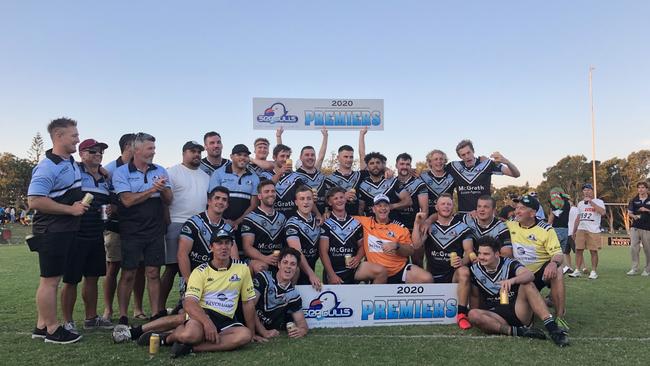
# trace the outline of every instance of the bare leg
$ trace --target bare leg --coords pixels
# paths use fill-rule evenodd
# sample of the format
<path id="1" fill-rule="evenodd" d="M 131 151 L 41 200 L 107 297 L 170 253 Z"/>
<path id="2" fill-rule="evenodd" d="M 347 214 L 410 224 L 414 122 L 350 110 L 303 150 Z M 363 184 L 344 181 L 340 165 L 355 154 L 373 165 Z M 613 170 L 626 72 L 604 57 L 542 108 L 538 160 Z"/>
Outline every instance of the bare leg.
<path id="1" fill-rule="evenodd" d="M 468 268 L 463 266 L 456 269 L 456 270 L 453 276 L 452 282 L 458 284 L 457 288 L 458 302 L 458 306 L 467 306 L 470 290 L 470 273 Z"/>
<path id="2" fill-rule="evenodd" d="M 36 293 L 36 302 L 38 313 L 37 327 L 41 329 L 47 327 L 48 333 L 53 334 L 59 325 L 56 315 L 57 311 L 57 296 L 58 284 L 61 279 L 61 275 L 55 277 L 47 277 L 49 278 L 40 277 L 39 286 Z"/>
<path id="3" fill-rule="evenodd" d="M 167 300 L 173 286 L 175 277 L 178 272 L 178 264 L 168 264 L 165 266 L 165 270 L 160 280 L 160 300 L 159 309 L 165 309 L 166 307 Z"/>
<path id="4" fill-rule="evenodd" d="M 63 321 L 68 322 L 73 321 L 73 312 L 76 301 L 77 295 L 77 284 L 64 283 L 61 293 L 61 305 L 63 316 Z"/>
<path id="5" fill-rule="evenodd" d="M 133 290 L 134 282 L 136 274 L 136 269 L 122 269 L 122 271 L 119 282 L 118 287 L 118 300 L 120 317 L 124 316 L 128 317 L 128 309 L 130 298 L 131 293 Z"/>
<path id="6" fill-rule="evenodd" d="M 185 314 L 179 314 L 175 315 L 172 315 L 159 318 L 155 320 L 142 325 L 143 332 L 156 331 L 162 332 L 171 330 L 176 328 L 180 325 L 182 325 L 185 320 Z"/>
<path id="7" fill-rule="evenodd" d="M 433 278 L 431 274 L 427 271 L 415 265 L 411 265 L 410 270 L 406 272 L 406 283 L 433 283 Z"/>
<path id="8" fill-rule="evenodd" d="M 219 333 L 219 343 L 212 343 L 204 342 L 194 346 L 193 347 L 194 352 L 224 351 L 228 351 L 236 349 L 250 343 L 252 336 L 250 330 L 246 327 L 239 326 L 237 327 L 233 327 L 226 329 Z"/>
<path id="9" fill-rule="evenodd" d="M 550 291 L 556 313 L 556 316 L 561 317 L 565 315 L 566 310 L 566 306 L 565 302 L 566 300 L 564 280 L 561 269 L 558 269 L 558 273 L 555 279 L 551 280 L 551 291 Z"/>
<path id="10" fill-rule="evenodd" d="M 598 261 L 599 260 L 598 251 L 596 250 L 590 250 L 591 258 L 592 271 L 597 271 Z"/>
<path id="11" fill-rule="evenodd" d="M 120 262 L 107 262 L 106 267 L 106 275 L 103 282 L 104 300 L 105 308 L 103 316 L 106 319 L 111 319 L 113 312 L 113 304 L 114 296 L 116 291 L 117 283 L 117 275 L 119 271 Z"/>
<path id="12" fill-rule="evenodd" d="M 356 271 L 354 276 L 357 281 L 372 281 L 373 284 L 385 284 L 387 281 L 387 275 L 385 267 L 374 263 L 362 262 Z"/>
<path id="13" fill-rule="evenodd" d="M 144 314 L 143 305 L 143 300 L 145 285 L 145 273 L 144 266 L 140 266 L 137 270 L 135 277 L 135 281 L 132 286 L 134 297 L 134 315 Z"/>
<path id="14" fill-rule="evenodd" d="M 84 302 L 85 314 L 85 319 L 91 319 L 97 317 L 97 310 L 98 288 L 98 277 L 85 277 L 84 280 L 82 290 L 82 298 Z"/>
<path id="15" fill-rule="evenodd" d="M 152 314 L 157 314 L 161 311 L 160 304 L 160 293 L 161 289 L 160 274 L 160 267 L 146 266 L 145 270 L 147 281 L 147 286 L 149 295 L 149 299 L 151 306 Z"/>
<path id="16" fill-rule="evenodd" d="M 581 271 L 584 266 L 583 263 L 584 263 L 584 259 L 583 255 L 584 249 L 576 249 L 576 255 L 575 253 L 576 259 L 576 269 Z"/>
<path id="17" fill-rule="evenodd" d="M 472 309 L 468 315 L 469 321 L 484 332 L 488 334 L 496 334 L 511 335 L 511 328 L 508 324 L 505 319 L 495 313 L 486 310 Z"/>

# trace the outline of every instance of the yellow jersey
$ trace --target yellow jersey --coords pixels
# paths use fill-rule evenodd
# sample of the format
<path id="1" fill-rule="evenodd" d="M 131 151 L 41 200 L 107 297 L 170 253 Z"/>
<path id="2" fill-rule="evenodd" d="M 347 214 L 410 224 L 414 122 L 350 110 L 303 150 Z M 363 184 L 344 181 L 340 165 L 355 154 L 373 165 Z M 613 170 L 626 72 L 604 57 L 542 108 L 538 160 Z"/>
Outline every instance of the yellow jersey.
<path id="1" fill-rule="evenodd" d="M 542 221 L 537 221 L 536 224 L 529 228 L 522 227 L 519 222 L 513 221 L 505 221 L 510 233 L 512 244 L 514 257 L 534 273 L 535 273 L 556 254 L 561 254 L 561 247 L 555 231 L 552 226 Z"/>
<path id="2" fill-rule="evenodd" d="M 212 310 L 230 318 L 234 318 L 240 296 L 242 301 L 248 301 L 256 297 L 250 271 L 247 265 L 238 260 L 231 260 L 229 267 L 217 269 L 210 262 L 204 263 L 193 270 L 188 280 L 185 297 L 192 297 L 198 300 L 202 308 Z"/>

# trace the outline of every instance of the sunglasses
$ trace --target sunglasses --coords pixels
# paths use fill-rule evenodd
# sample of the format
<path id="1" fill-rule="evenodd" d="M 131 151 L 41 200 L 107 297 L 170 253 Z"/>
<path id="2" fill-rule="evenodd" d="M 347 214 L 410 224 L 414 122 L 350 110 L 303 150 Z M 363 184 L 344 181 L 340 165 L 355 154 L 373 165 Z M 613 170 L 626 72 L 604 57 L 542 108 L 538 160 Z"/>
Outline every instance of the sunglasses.
<path id="1" fill-rule="evenodd" d="M 98 154 L 103 155 L 104 151 L 100 150 L 84 150 L 88 153 L 92 155 Z"/>

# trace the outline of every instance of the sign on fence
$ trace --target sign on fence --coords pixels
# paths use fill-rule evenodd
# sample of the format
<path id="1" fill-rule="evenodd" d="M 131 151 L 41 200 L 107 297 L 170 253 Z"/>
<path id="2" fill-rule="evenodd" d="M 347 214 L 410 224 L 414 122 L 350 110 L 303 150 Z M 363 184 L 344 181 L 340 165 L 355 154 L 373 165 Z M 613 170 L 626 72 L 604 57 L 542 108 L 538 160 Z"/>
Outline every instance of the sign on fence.
<path id="1" fill-rule="evenodd" d="M 286 129 L 319 130 L 325 127 L 329 129 L 340 129 L 357 130 L 365 127 L 375 130 L 383 130 L 384 122 L 383 99 L 348 99 L 344 98 L 320 99 L 290 98 L 253 98 L 253 129 L 276 129 L 280 127 Z"/>
<path id="2" fill-rule="evenodd" d="M 387 284 L 383 285 L 325 285 L 319 293 L 310 286 L 297 286 L 303 301 L 303 312 L 310 328 L 347 327 L 356 327 L 417 324 L 454 324 L 457 311 L 457 305 L 456 284 L 410 284 L 398 285 Z"/>

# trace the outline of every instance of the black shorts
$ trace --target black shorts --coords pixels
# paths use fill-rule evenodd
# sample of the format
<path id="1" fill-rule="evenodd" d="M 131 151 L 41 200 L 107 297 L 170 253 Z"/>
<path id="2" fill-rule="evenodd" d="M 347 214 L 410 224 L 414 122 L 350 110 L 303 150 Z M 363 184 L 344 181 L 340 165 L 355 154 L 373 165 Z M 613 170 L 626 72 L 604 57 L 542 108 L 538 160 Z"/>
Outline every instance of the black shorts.
<path id="1" fill-rule="evenodd" d="M 77 284 L 81 281 L 82 277 L 100 277 L 106 275 L 105 249 L 103 235 L 93 239 L 81 239 L 77 237 L 72 247 L 71 253 L 68 257 L 67 266 L 63 276 L 63 282 L 70 284 Z"/>
<path id="2" fill-rule="evenodd" d="M 434 274 L 433 277 L 433 282 L 436 283 L 451 283 L 453 282 L 453 278 L 455 271 L 451 271 L 443 274 Z"/>
<path id="3" fill-rule="evenodd" d="M 551 288 L 550 280 L 548 283 L 542 279 L 544 272 L 545 269 L 550 262 L 550 261 L 545 263 L 544 264 L 534 275 L 534 283 L 539 292 L 540 291 L 545 287 Z"/>
<path id="4" fill-rule="evenodd" d="M 45 278 L 52 277 L 56 277 L 64 275 L 68 260 L 75 241 L 76 232 L 59 232 L 55 233 L 37 234 L 33 239 L 37 241 L 39 258 L 40 276 Z"/>
<path id="5" fill-rule="evenodd" d="M 338 275 L 336 276 L 340 277 L 343 282 L 343 284 L 358 284 L 360 281 L 355 280 L 355 278 L 356 270 L 352 269 L 347 269 L 342 272 L 336 274 Z M 329 284 L 328 278 L 325 270 L 323 272 L 322 278 L 323 284 Z"/>
<path id="6" fill-rule="evenodd" d="M 490 311 L 498 315 L 504 319 L 511 326 L 519 327 L 524 326 L 523 322 L 516 316 L 514 301 L 513 303 L 506 305 L 498 305 L 487 310 Z"/>
<path id="7" fill-rule="evenodd" d="M 137 269 L 143 260 L 144 266 L 159 267 L 165 263 L 165 249 L 164 234 L 156 237 L 148 239 L 142 238 L 121 238 L 121 252 L 122 256 L 121 267 L 126 270 Z"/>
<path id="8" fill-rule="evenodd" d="M 410 271 L 411 269 L 412 264 L 406 264 L 399 272 L 392 276 L 388 277 L 387 282 L 389 284 L 401 284 L 406 283 L 406 277 L 407 271 Z"/>
<path id="9" fill-rule="evenodd" d="M 221 332 L 226 329 L 239 326 L 245 326 L 239 321 L 238 321 L 236 316 L 230 318 L 215 311 L 208 309 L 203 309 L 212 321 L 216 327 L 218 332 Z"/>

